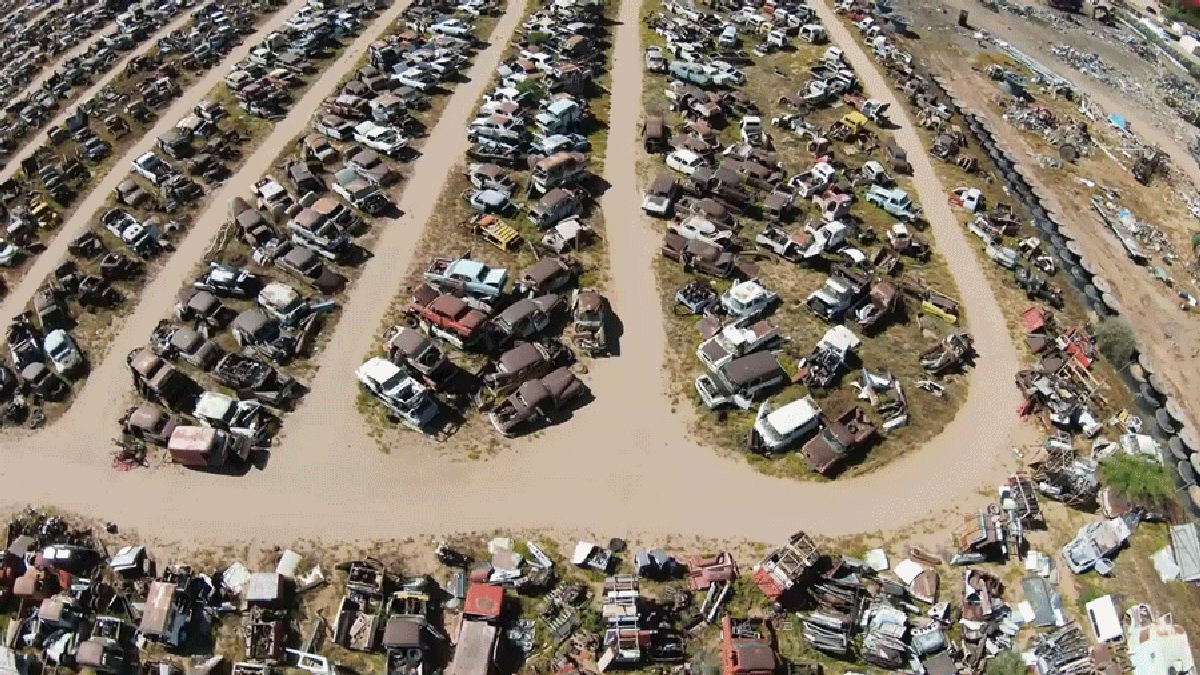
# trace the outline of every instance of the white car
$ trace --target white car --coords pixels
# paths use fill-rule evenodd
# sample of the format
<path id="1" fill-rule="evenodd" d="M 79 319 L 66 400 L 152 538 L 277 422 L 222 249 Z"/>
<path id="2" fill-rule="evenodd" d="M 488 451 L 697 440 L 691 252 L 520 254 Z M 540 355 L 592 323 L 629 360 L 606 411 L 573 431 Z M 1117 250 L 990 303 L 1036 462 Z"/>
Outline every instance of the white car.
<path id="1" fill-rule="evenodd" d="M 652 46 L 646 49 L 645 58 L 645 66 L 648 71 L 658 73 L 667 71 L 667 63 L 663 55 L 662 49 L 656 46 Z"/>
<path id="2" fill-rule="evenodd" d="M 747 80 L 745 74 L 731 64 L 723 61 L 712 61 L 709 66 L 711 73 L 712 82 L 717 85 L 734 86 L 740 86 L 745 84 Z"/>
<path id="3" fill-rule="evenodd" d="M 226 395 L 206 390 L 200 395 L 193 409 L 193 415 L 202 425 L 228 431 L 251 439 L 258 444 L 265 441 L 270 431 L 269 427 L 270 416 L 263 405 L 257 401 L 235 399 Z"/>
<path id="4" fill-rule="evenodd" d="M 704 165 L 704 161 L 702 157 L 693 151 L 685 149 L 678 149 L 669 154 L 666 158 L 666 163 L 669 168 L 684 174 L 690 176 L 700 167 Z"/>
<path id="5" fill-rule="evenodd" d="M 0 239 L 0 266 L 8 267 L 15 263 L 20 254 L 20 249 L 4 239 Z"/>
<path id="6" fill-rule="evenodd" d="M 465 38 L 473 35 L 473 27 L 459 19 L 451 18 L 429 26 L 432 33 L 438 33 L 455 37 L 461 37 Z"/>
<path id="7" fill-rule="evenodd" d="M 356 377 L 362 385 L 378 398 L 407 426 L 419 431 L 428 425 L 439 412 L 437 403 L 426 387 L 404 372 L 397 366 L 386 359 L 375 357 L 362 364 L 356 371 Z"/>
<path id="8" fill-rule="evenodd" d="M 66 375 L 75 371 L 84 363 L 82 354 L 69 334 L 64 329 L 56 329 L 47 334 L 44 340 L 44 351 L 58 375 Z"/>
<path id="9" fill-rule="evenodd" d="M 409 139 L 400 134 L 398 130 L 392 127 L 382 126 L 370 121 L 365 121 L 355 126 L 354 139 L 360 143 L 370 148 L 389 155 L 395 155 L 408 146 Z"/>
<path id="10" fill-rule="evenodd" d="M 411 87 L 422 92 L 427 92 L 437 86 L 437 79 L 428 72 L 422 69 L 414 67 L 408 69 L 401 73 L 392 76 L 392 79 L 402 85 Z"/>
<path id="11" fill-rule="evenodd" d="M 162 185 L 174 172 L 172 167 L 152 152 L 147 152 L 135 159 L 132 163 L 133 170 L 155 186 Z"/>
<path id="12" fill-rule="evenodd" d="M 668 229 L 673 232 L 688 239 L 698 240 L 725 249 L 731 246 L 734 234 L 732 230 L 724 228 L 701 216 L 690 216 L 684 220 L 670 225 Z"/>

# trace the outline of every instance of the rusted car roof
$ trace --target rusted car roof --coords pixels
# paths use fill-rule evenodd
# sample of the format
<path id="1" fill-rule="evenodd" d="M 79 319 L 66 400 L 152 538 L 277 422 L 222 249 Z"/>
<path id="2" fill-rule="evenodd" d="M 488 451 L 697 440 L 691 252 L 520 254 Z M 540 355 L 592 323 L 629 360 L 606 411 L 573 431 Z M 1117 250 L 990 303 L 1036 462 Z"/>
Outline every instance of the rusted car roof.
<path id="1" fill-rule="evenodd" d="M 536 169 L 543 171 L 549 171 L 554 169 L 561 165 L 569 163 L 586 163 L 587 160 L 585 154 L 578 152 L 560 152 L 549 156 L 539 161 L 536 165 Z"/>
<path id="2" fill-rule="evenodd" d="M 502 607 L 503 595 L 503 588 L 495 585 L 482 583 L 472 583 L 467 591 L 462 608 L 463 614 L 488 619 L 493 619 L 499 616 Z"/>
<path id="3" fill-rule="evenodd" d="M 154 428 L 161 419 L 166 416 L 164 412 L 152 405 L 148 404 L 143 404 L 136 409 L 128 418 L 127 422 L 130 426 L 149 429 Z"/>
<path id="4" fill-rule="evenodd" d="M 237 316 L 231 326 L 231 330 L 240 331 L 250 335 L 255 335 L 270 321 L 266 315 L 261 311 L 257 309 L 248 309 Z"/>
<path id="5" fill-rule="evenodd" d="M 576 298 L 577 306 L 581 311 L 588 312 L 594 312 L 598 311 L 602 308 L 604 301 L 603 296 L 598 292 L 592 289 L 588 289 L 580 292 Z"/>
<path id="6" fill-rule="evenodd" d="M 768 351 L 764 351 L 750 354 L 731 361 L 726 368 L 726 374 L 730 381 L 735 384 L 749 383 L 761 377 L 767 376 L 777 372 L 782 376 L 783 372 L 774 354 Z"/>
<path id="7" fill-rule="evenodd" d="M 438 297 L 428 305 L 431 310 L 437 313 L 451 318 L 455 318 L 467 312 L 468 308 L 465 302 L 461 299 L 452 295 L 444 294 Z"/>
<path id="8" fill-rule="evenodd" d="M 176 590 L 174 583 L 155 581 L 149 585 L 145 607 L 140 625 L 140 631 L 145 634 L 159 636 L 163 636 L 168 628 L 169 617 Z M 189 429 L 184 427 L 176 430 L 176 435 L 183 429 Z"/>
<path id="9" fill-rule="evenodd" d="M 503 353 L 498 360 L 498 365 L 501 372 L 510 373 L 519 372 L 534 364 L 543 360 L 543 355 L 536 345 L 523 341 L 517 343 L 514 347 Z"/>
<path id="10" fill-rule="evenodd" d="M 217 430 L 207 427 L 183 425 L 175 428 L 168 442 L 168 451 L 197 451 L 204 452 L 209 450 L 212 445 Z"/>
<path id="11" fill-rule="evenodd" d="M 678 185 L 678 181 L 674 175 L 667 173 L 660 173 L 653 181 L 648 190 L 649 193 L 657 195 L 668 194 L 674 191 Z"/>
<path id="12" fill-rule="evenodd" d="M 529 267 L 524 271 L 522 277 L 531 281 L 536 285 L 540 285 L 548 281 L 561 272 L 565 268 L 558 258 L 550 257 L 539 260 Z"/>
<path id="13" fill-rule="evenodd" d="M 163 365 L 163 360 L 149 349 L 144 348 L 139 350 L 136 355 L 130 361 L 129 365 L 135 371 L 144 376 L 148 376 Z"/>
<path id="14" fill-rule="evenodd" d="M 407 327 L 401 327 L 392 337 L 388 345 L 390 349 L 394 349 L 410 357 L 422 352 L 431 342 L 429 338 L 417 331 Z"/>

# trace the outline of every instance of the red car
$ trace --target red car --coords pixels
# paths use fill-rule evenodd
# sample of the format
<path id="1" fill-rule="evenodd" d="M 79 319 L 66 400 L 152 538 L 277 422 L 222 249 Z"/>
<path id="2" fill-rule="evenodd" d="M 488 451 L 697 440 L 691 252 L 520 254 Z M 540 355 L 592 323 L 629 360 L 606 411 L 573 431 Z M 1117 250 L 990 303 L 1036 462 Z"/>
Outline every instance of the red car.
<path id="1" fill-rule="evenodd" d="M 462 299 L 453 295 L 440 293 L 428 284 L 422 284 L 413 291 L 413 298 L 408 309 L 408 316 L 430 334 L 444 339 L 461 348 L 473 343 L 482 335 L 487 315 L 469 305 Z"/>

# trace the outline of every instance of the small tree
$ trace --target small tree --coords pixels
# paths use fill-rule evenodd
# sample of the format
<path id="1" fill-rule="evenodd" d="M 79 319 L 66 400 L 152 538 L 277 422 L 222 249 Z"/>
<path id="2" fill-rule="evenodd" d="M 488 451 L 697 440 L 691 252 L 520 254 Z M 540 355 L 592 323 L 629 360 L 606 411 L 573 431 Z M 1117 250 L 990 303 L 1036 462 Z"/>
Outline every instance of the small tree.
<path id="1" fill-rule="evenodd" d="M 1100 468 L 1100 473 L 1104 483 L 1134 504 L 1153 509 L 1159 509 L 1172 500 L 1175 490 L 1173 482 L 1166 468 L 1160 463 L 1149 458 L 1120 452 L 1102 461 Z"/>
<path id="2" fill-rule="evenodd" d="M 985 669 L 986 675 L 1024 675 L 1028 670 L 1020 654 L 1011 650 L 1005 650 L 998 653 L 987 664 Z"/>
<path id="3" fill-rule="evenodd" d="M 528 95 L 530 99 L 524 104 L 530 107 L 536 107 L 544 95 L 541 86 L 534 80 L 527 79 L 519 81 L 516 85 L 515 88 L 520 95 L 524 96 Z"/>
<path id="4" fill-rule="evenodd" d="M 532 45 L 539 45 L 544 43 L 549 40 L 551 36 L 550 33 L 539 31 L 533 31 L 527 37 L 527 42 Z"/>
<path id="5" fill-rule="evenodd" d="M 1114 367 L 1123 368 L 1130 362 L 1137 348 L 1137 344 L 1131 327 L 1127 321 L 1118 317 L 1104 319 L 1099 325 L 1096 332 L 1096 345 L 1101 354 L 1111 362 Z"/>

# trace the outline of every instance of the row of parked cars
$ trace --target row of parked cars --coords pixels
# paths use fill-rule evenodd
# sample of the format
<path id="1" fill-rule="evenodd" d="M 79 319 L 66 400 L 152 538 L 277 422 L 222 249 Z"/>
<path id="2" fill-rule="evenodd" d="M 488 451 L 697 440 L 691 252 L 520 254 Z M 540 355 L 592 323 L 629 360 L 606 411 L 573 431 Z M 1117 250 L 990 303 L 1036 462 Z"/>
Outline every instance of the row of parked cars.
<path id="1" fill-rule="evenodd" d="M 47 129 L 47 141 L 23 159 L 17 176 L 0 186 L 0 198 L 10 214 L 9 226 L 0 243 L 0 259 L 21 258 L 36 252 L 48 235 L 62 221 L 58 209 L 86 193 L 95 178 L 95 169 L 136 138 L 136 129 L 149 129 L 156 112 L 181 93 L 179 68 L 184 58 L 177 49 L 196 42 L 216 45 L 222 53 L 233 46 L 241 33 L 252 29 L 257 16 L 248 4 L 232 1 L 223 3 L 211 3 L 194 11 L 189 26 L 171 33 L 173 47 L 134 57 L 110 85 Z M 200 195 L 199 187 L 189 176 L 212 183 L 228 174 L 223 162 L 239 157 L 238 144 L 245 140 L 228 126 L 217 128 L 214 115 L 222 111 L 209 105 L 212 115 L 197 113 L 180 120 L 176 128 L 160 139 L 156 152 L 187 148 L 198 141 L 199 150 L 160 186 L 132 176 L 117 188 L 115 198 L 120 205 L 170 214 L 192 202 Z M 118 16 L 119 30 L 135 30 L 149 19 L 127 20 Z M 158 165 L 143 157 L 147 175 L 159 176 Z M 89 250 L 94 234 L 88 234 L 73 251 Z M 127 220 L 115 213 L 104 224 L 116 227 Z M 167 2 L 161 9 L 171 14 L 181 8 Z M 183 156 L 177 153 L 164 155 L 175 159 Z M 37 228 L 26 226 L 36 220 Z"/>
<path id="2" fill-rule="evenodd" d="M 385 95 L 401 86 L 389 77 L 384 84 L 376 79 L 404 49 L 420 49 L 416 35 L 405 41 L 392 36 L 372 44 L 372 63 L 360 69 L 325 106 L 292 152 L 282 157 L 274 170 L 254 183 L 252 199 L 235 198 L 230 205 L 229 240 L 195 279 L 178 294 L 174 316 L 164 320 L 152 334 L 148 345 L 128 356 L 136 387 L 148 402 L 129 410 L 122 422 L 127 433 L 165 446 L 172 461 L 200 470 L 241 470 L 257 448 L 268 446 L 284 412 L 291 409 L 307 389 L 290 372 L 295 364 L 313 356 L 314 344 L 348 284 L 348 272 L 370 254 L 356 241 L 369 232 L 374 217 L 395 214 L 390 192 L 402 179 L 398 161 L 412 156 L 384 146 L 378 134 L 366 134 L 368 119 L 352 120 L 361 139 L 333 134 L 332 103 L 355 95 L 368 105 L 379 100 L 393 112 Z M 297 34 L 316 17 L 343 17 L 347 8 L 323 9 L 314 4 L 289 20 Z M 252 50 L 252 58 L 283 58 L 290 44 L 267 38 L 277 55 L 266 57 L 263 46 Z M 474 39 L 459 41 L 465 63 L 474 48 Z M 421 109 L 401 107 L 399 112 L 414 119 Z M 409 19 L 425 9 L 408 9 Z M 234 72 L 249 72 L 243 62 Z M 427 32 L 421 40 L 437 37 Z"/>
<path id="3" fill-rule="evenodd" d="M 516 435 L 565 418 L 587 395 L 587 387 L 570 368 L 576 356 L 608 353 L 609 305 L 598 289 L 577 286 L 584 265 L 567 253 L 588 244 L 590 231 L 582 217 L 592 201 L 583 184 L 590 178 L 587 133 L 593 126 L 587 100 L 596 93 L 591 83 L 604 61 L 605 30 L 602 3 L 559 4 L 534 13 L 523 26 L 524 36 L 498 69 L 495 87 L 484 96 L 478 113 L 465 130 L 471 145 L 465 176 L 471 187 L 461 197 L 474 214 L 462 226 L 513 261 L 526 250 L 522 233 L 505 219 L 524 218 L 541 237 L 539 256 L 517 274 L 476 257 L 443 256 L 430 261 L 404 310 L 404 322 L 386 330 L 383 356 L 372 357 L 356 371 L 356 378 L 406 427 L 439 437 L 451 430 L 448 423 L 475 408 L 486 411 L 493 427 L 504 436 Z M 487 356 L 483 367 L 467 369 L 455 363 L 451 350 Z M 558 339 L 564 329 L 570 341 Z"/>
<path id="4" fill-rule="evenodd" d="M 6 13 L 7 20 L 0 30 L 4 40 L 0 50 L 5 66 L 0 72 L 0 92 L 6 102 L 3 118 L 0 122 L 0 156 L 6 156 L 16 151 L 21 141 L 43 125 L 64 99 L 71 98 L 77 91 L 73 89 L 84 84 L 114 61 L 105 54 L 105 48 L 111 53 L 119 36 L 125 35 L 125 28 L 141 24 L 132 18 L 145 6 L 138 4 L 121 14 L 122 25 L 99 39 L 84 53 L 54 65 L 53 59 L 69 49 L 90 38 L 115 18 L 116 12 L 105 5 L 80 2 L 67 2 L 50 9 L 36 22 L 26 23 L 24 14 L 18 12 Z M 162 11 L 154 10 L 154 17 L 145 17 L 145 25 L 151 25 L 162 15 L 171 13 L 172 3 L 165 3 Z M 54 69 L 35 90 L 29 87 L 45 70 Z"/>
<path id="5" fill-rule="evenodd" d="M 114 189 L 113 202 L 93 215 L 96 224 L 68 243 L 69 256 L 60 261 L 32 299 L 30 311 L 17 317 L 8 330 L 9 354 L 18 375 L 16 388 L 5 391 L 4 422 L 39 424 L 44 418 L 41 401 L 65 400 L 71 394 L 69 382 L 87 375 L 87 352 L 103 350 L 109 332 L 89 326 L 87 334 L 71 336 L 84 314 L 107 313 L 139 289 L 150 264 L 172 247 L 171 240 L 185 227 L 189 214 L 172 214 L 199 200 L 205 191 L 193 178 L 215 183 L 230 173 L 220 164 L 241 157 L 238 145 L 247 140 L 227 123 L 228 112 L 216 103 L 204 102 L 155 143 L 156 149 L 135 159 L 129 176 Z M 38 182 L 48 195 L 70 201 L 59 190 L 83 193 L 92 176 L 86 164 L 102 162 L 114 152 L 113 141 L 133 134 L 127 116 L 147 128 L 156 108 L 164 105 L 181 91 L 173 75 L 187 56 L 181 48 L 204 43 L 228 51 L 242 32 L 252 29 L 259 10 L 268 5 L 232 1 L 209 3 L 196 9 L 189 27 L 172 34 L 172 40 L 155 54 L 135 58 L 111 86 L 68 116 L 62 126 L 49 129 L 48 142 L 23 161 L 21 174 L 0 189 L 7 210 L 10 238 L 34 228 L 48 231 L 62 221 L 54 207 L 32 187 Z M 148 36 L 148 31 L 138 28 L 146 19 L 135 6 L 130 15 L 120 15 L 118 30 Z M 32 238 L 22 235 L 24 250 L 34 250 Z M 163 4 L 163 10 L 176 11 L 183 5 Z M 97 119 L 103 120 L 103 131 L 94 126 Z M 11 243 L 4 241 L 0 251 L 7 251 Z M 124 111 L 105 115 L 125 105 Z"/>

